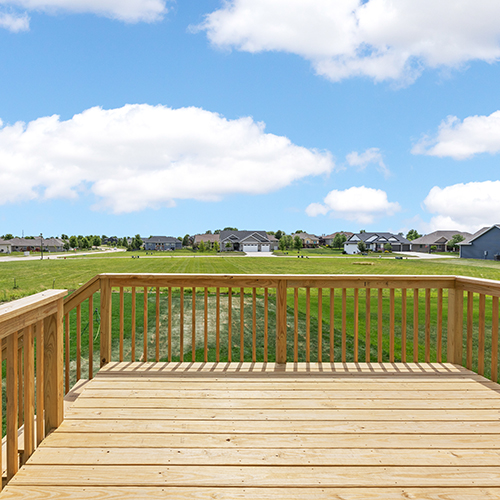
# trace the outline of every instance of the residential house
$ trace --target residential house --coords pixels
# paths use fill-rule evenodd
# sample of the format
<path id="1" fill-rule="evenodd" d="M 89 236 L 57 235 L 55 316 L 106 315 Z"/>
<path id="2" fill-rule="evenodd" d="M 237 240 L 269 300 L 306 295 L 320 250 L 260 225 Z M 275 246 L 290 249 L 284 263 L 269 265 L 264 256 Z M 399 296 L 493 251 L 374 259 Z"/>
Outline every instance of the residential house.
<path id="1" fill-rule="evenodd" d="M 271 252 L 271 242 L 266 231 L 238 231 L 226 230 L 220 232 L 220 243 L 221 251 L 231 251 L 254 252 Z"/>
<path id="2" fill-rule="evenodd" d="M 302 241 L 304 249 L 305 248 L 315 248 L 319 247 L 319 237 L 315 235 L 306 233 L 294 233 L 296 234 L 292 234 L 292 237 L 298 236 Z"/>
<path id="3" fill-rule="evenodd" d="M 490 227 L 483 228 L 459 244 L 460 254 L 459 254 L 461 258 L 496 260 L 500 260 L 500 224 L 497 224 Z"/>
<path id="4" fill-rule="evenodd" d="M 346 238 L 347 241 L 354 233 L 350 232 L 339 231 L 341 232 L 336 232 L 329 235 L 323 235 L 323 236 L 319 238 L 319 244 L 322 246 L 332 246 L 335 238 L 337 234 L 343 234 Z"/>
<path id="5" fill-rule="evenodd" d="M 214 248 L 214 245 L 216 242 L 220 244 L 220 234 L 198 234 L 194 236 L 193 243 L 194 247 L 199 247 L 200 243 L 203 241 L 205 247 Z"/>
<path id="6" fill-rule="evenodd" d="M 43 250 L 50 252 L 63 252 L 64 240 L 57 238 L 41 238 L 38 236 L 33 239 L 23 238 L 14 238 L 9 240 L 12 247 L 12 251 L 17 252 L 36 251 L 40 251 L 43 244 Z"/>
<path id="7" fill-rule="evenodd" d="M 279 250 L 279 241 L 275 236 L 271 234 L 267 234 L 270 244 L 270 250 L 272 251 Z"/>
<path id="8" fill-rule="evenodd" d="M 144 250 L 148 251 L 170 251 L 182 249 L 182 242 L 176 238 L 169 236 L 153 236 L 149 238 L 141 238 L 143 241 Z"/>
<path id="9" fill-rule="evenodd" d="M 469 234 L 471 233 L 454 230 L 439 230 L 441 231 L 436 231 L 411 241 L 411 251 L 416 252 L 430 253 L 432 245 L 436 247 L 436 251 L 443 252 L 447 251 L 447 244 L 455 235 L 459 234 L 465 238 L 469 238 L 473 235 Z"/>
<path id="10" fill-rule="evenodd" d="M 10 254 L 12 251 L 12 247 L 11 240 L 5 240 L 1 238 L 0 239 L 0 254 Z"/>
<path id="11" fill-rule="evenodd" d="M 365 244 L 367 250 L 376 251 L 384 251 L 385 245 L 389 243 L 393 251 L 409 251 L 411 242 L 402 236 L 384 232 L 375 233 L 373 232 L 366 232 L 362 233 L 354 234 L 344 243 L 344 249 L 347 254 L 355 254 L 359 253 L 358 244 L 362 240 Z"/>

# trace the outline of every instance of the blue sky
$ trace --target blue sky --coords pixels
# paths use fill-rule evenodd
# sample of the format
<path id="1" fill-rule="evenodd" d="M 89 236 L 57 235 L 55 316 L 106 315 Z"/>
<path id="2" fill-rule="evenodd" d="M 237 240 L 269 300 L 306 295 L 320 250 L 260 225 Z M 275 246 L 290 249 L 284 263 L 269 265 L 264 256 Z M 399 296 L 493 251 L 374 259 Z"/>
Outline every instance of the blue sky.
<path id="1" fill-rule="evenodd" d="M 300 229 L 321 235 L 341 230 L 404 231 L 415 228 L 423 233 L 438 229 L 474 230 L 500 221 L 500 85 L 500 6 L 497 1 L 401 0 L 394 4 L 385 0 L 309 0 L 196 0 L 0 0 L 0 233 L 31 234 L 185 235 L 231 226 L 239 228 L 294 231 Z"/>

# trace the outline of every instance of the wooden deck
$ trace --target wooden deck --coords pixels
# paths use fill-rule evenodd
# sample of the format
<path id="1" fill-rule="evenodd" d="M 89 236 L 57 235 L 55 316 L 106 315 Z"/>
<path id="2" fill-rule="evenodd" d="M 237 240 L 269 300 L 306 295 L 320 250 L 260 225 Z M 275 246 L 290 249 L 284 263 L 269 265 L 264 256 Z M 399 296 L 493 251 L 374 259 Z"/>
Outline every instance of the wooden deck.
<path id="1" fill-rule="evenodd" d="M 359 500 L 431 499 L 435 500 L 500 499 L 500 386 L 464 368 L 446 364 L 288 364 L 284 370 L 280 365 L 244 364 L 110 363 L 89 383 L 67 411 L 62 426 L 49 435 L 0 495 L 0 500 L 15 499 L 117 499 L 152 500 L 157 498 L 180 500 L 220 499 Z"/>

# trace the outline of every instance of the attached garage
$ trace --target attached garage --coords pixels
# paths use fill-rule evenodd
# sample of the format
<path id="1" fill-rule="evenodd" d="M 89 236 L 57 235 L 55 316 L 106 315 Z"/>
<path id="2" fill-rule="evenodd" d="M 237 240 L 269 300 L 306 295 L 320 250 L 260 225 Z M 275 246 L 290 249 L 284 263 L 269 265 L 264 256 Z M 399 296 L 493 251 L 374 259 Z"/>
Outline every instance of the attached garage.
<path id="1" fill-rule="evenodd" d="M 270 245 L 261 245 L 261 251 L 264 252 L 268 252 L 272 251 L 270 249 Z"/>
<path id="2" fill-rule="evenodd" d="M 257 244 L 243 244 L 242 248 L 243 250 L 243 252 L 256 252 L 258 251 L 258 247 Z"/>

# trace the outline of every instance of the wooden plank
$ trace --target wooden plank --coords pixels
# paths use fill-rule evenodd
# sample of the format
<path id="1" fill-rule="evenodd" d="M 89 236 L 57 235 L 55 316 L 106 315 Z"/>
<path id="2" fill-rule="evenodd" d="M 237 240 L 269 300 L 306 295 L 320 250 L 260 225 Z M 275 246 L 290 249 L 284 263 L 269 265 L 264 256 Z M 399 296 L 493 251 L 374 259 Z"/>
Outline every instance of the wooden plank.
<path id="1" fill-rule="evenodd" d="M 428 287 L 425 291 L 425 362 L 428 363 L 430 362 L 431 336 L 431 291 Z"/>
<path id="2" fill-rule="evenodd" d="M 38 447 L 45 437 L 44 428 L 44 348 L 44 321 L 39 321 L 36 325 L 36 416 L 37 414 L 36 423 L 36 443 Z"/>
<path id="3" fill-rule="evenodd" d="M 253 288 L 252 293 L 252 362 L 257 362 L 256 349 L 257 340 L 256 336 L 257 330 L 256 305 L 256 288 Z"/>
<path id="4" fill-rule="evenodd" d="M 335 319 L 334 312 L 334 293 L 335 291 L 332 287 L 330 290 L 330 362 L 333 363 L 334 361 L 334 357 L 335 353 L 334 348 L 334 317 Z"/>
<path id="5" fill-rule="evenodd" d="M 448 292 L 448 320 L 447 343 L 447 361 L 458 365 L 462 365 L 463 323 L 463 291 L 451 289 Z"/>
<path id="6" fill-rule="evenodd" d="M 112 325 L 112 310 L 111 289 L 109 280 L 105 279 L 101 279 L 101 292 L 100 297 L 101 321 L 100 344 L 100 365 L 101 367 L 111 361 L 111 347 Z"/>
<path id="7" fill-rule="evenodd" d="M 6 415 L 7 427 L 6 431 L 7 447 L 7 481 L 11 480 L 17 472 L 19 467 L 18 446 L 18 336 L 15 334 L 7 337 L 7 353 L 6 376 Z"/>
<path id="8" fill-rule="evenodd" d="M 443 290 L 438 288 L 437 316 L 437 362 L 442 362 L 442 342 L 443 320 Z"/>
<path id="9" fill-rule="evenodd" d="M 171 362 L 172 360 L 172 289 L 170 286 L 168 289 L 168 361 Z"/>
<path id="10" fill-rule="evenodd" d="M 228 289 L 228 345 L 228 362 L 231 363 L 232 359 L 232 289 L 230 286 Z"/>
<path id="11" fill-rule="evenodd" d="M 23 463 L 25 463 L 32 454 L 35 448 L 35 360 L 33 327 L 28 327 L 24 332 L 24 422 L 24 444 Z"/>
<path id="12" fill-rule="evenodd" d="M 209 288 L 205 287 L 204 292 L 204 361 L 207 362 L 208 360 L 208 305 L 208 289 Z"/>
<path id="13" fill-rule="evenodd" d="M 354 350 L 354 362 L 357 363 L 359 355 L 359 290 L 355 288 L 354 293 Z"/>
<path id="14" fill-rule="evenodd" d="M 81 304 L 79 304 L 76 309 L 76 345 L 76 379 L 77 381 L 81 379 Z"/>
<path id="15" fill-rule="evenodd" d="M 218 287 L 216 290 L 216 362 L 220 362 L 220 290 Z"/>
<path id="16" fill-rule="evenodd" d="M 366 296 L 365 319 L 365 359 L 366 363 L 370 363 L 371 359 L 371 343 L 370 345 L 371 337 L 371 289 L 366 287 Z"/>
<path id="17" fill-rule="evenodd" d="M 281 280 L 278 284 L 276 291 L 276 362 L 280 364 L 286 363 L 287 359 L 287 281 Z"/>
<path id="18" fill-rule="evenodd" d="M 389 348 L 390 346 L 389 358 L 390 362 L 394 362 L 395 358 L 395 290 L 390 288 L 390 317 L 389 340 Z"/>
<path id="19" fill-rule="evenodd" d="M 347 291 L 344 287 L 342 290 L 342 356 L 341 356 L 343 364 L 346 362 L 347 354 L 346 355 L 347 347 L 347 325 L 346 327 L 347 322 L 346 318 L 347 314 Z"/>
<path id="20" fill-rule="evenodd" d="M 70 387 L 70 351 L 71 353 L 70 346 L 70 323 L 69 312 L 65 316 L 65 394 L 69 393 Z"/>
<path id="21" fill-rule="evenodd" d="M 413 360 L 416 364 L 419 359 L 419 289 L 415 287 L 413 297 Z"/>
<path id="22" fill-rule="evenodd" d="M 467 292 L 467 320 L 466 355 L 466 366 L 468 369 L 472 369 L 473 357 L 473 323 L 474 301 L 473 292 Z"/>
<path id="23" fill-rule="evenodd" d="M 124 359 L 124 288 L 120 286 L 119 292 L 120 296 L 119 303 L 119 359 L 122 363 Z"/>
<path id="24" fill-rule="evenodd" d="M 267 363 L 268 361 L 268 347 L 269 343 L 268 334 L 269 318 L 268 320 L 269 312 L 269 307 L 268 288 L 265 288 L 264 291 L 264 362 Z"/>
<path id="25" fill-rule="evenodd" d="M 496 382 L 498 379 L 498 342 L 499 320 L 499 297 L 492 297 L 492 324 L 491 341 L 492 345 L 491 350 L 491 380 Z"/>
<path id="26" fill-rule="evenodd" d="M 293 359 L 295 363 L 298 362 L 298 337 L 299 327 L 298 316 L 299 312 L 298 297 L 299 289 L 295 287 L 294 292 L 294 359 Z"/>
<path id="27" fill-rule="evenodd" d="M 302 466 L 306 464 L 349 466 L 373 465 L 392 466 L 500 466 L 500 450 L 443 450 L 425 449 L 418 453 L 413 450 L 385 450 L 356 448 L 352 449 L 226 449 L 211 448 L 206 450 L 189 448 L 160 449 L 156 448 L 131 448 L 127 449 L 105 448 L 76 449 L 72 448 L 53 448 L 43 447 L 30 462 L 36 465 L 135 465 L 196 465 L 265 465 Z"/>
<path id="28" fill-rule="evenodd" d="M 60 466 L 56 468 L 40 465 L 30 465 L 28 474 L 27 469 L 21 469 L 12 483 L 16 485 L 51 485 L 55 484 L 76 485 L 116 485 L 141 486 L 145 485 L 180 486 L 215 486 L 219 487 L 244 486 L 266 487 L 287 485 L 298 487 L 354 487 L 393 486 L 400 485 L 416 487 L 458 487 L 485 486 L 500 487 L 499 467 L 444 467 L 440 468 L 426 467 L 384 467 L 382 482 L 380 477 L 381 467 L 366 466 L 358 467 L 331 466 L 294 468 L 275 466 L 246 467 L 234 466 L 154 466 L 128 465 L 103 467 L 83 466 Z"/>
<path id="29" fill-rule="evenodd" d="M 264 488 L 234 487 L 230 488 L 208 487 L 184 487 L 146 486 L 134 487 L 112 486 L 77 486 L 73 487 L 61 485 L 41 486 L 21 486 L 9 485 L 2 498 L 8 500 L 44 500 L 48 498 L 52 500 L 66 500 L 70 498 L 78 498 L 84 500 L 92 500 L 106 498 L 115 500 L 119 499 L 148 500 L 155 498 L 171 498 L 177 500 L 204 500 L 210 498 L 221 500 L 366 500 L 405 500 L 409 498 L 417 500 L 441 500 L 445 499 L 462 500 L 470 500 L 474 498 L 480 498 L 484 500 L 500 500 L 500 488 L 479 488 L 475 487 L 461 488 L 450 487 L 444 488 L 410 488 L 406 487 L 362 488 L 298 488 L 282 487 Z"/>
<path id="30" fill-rule="evenodd" d="M 240 287 L 240 311 L 239 309 L 240 317 L 240 362 L 244 362 L 244 289 Z"/>
<path id="31" fill-rule="evenodd" d="M 23 388 L 24 384 L 23 369 L 23 353 L 24 337 L 24 333 L 28 327 L 23 330 L 23 343 L 18 345 L 18 349 L 17 353 L 18 359 L 18 417 L 18 425 L 23 427 L 24 421 L 24 405 Z"/>
<path id="32" fill-rule="evenodd" d="M 184 289 L 182 286 L 180 289 L 180 315 L 179 328 L 179 332 L 180 338 L 179 336 L 180 361 L 183 362 L 184 360 Z"/>
<path id="33" fill-rule="evenodd" d="M 156 292 L 155 315 L 155 359 L 158 363 L 160 359 L 160 288 L 156 286 Z"/>
<path id="34" fill-rule="evenodd" d="M 406 362 L 407 342 L 407 290 L 402 288 L 401 293 L 401 360 L 404 364 Z"/>
<path id="35" fill-rule="evenodd" d="M 143 351 L 142 360 L 147 363 L 148 359 L 148 287 L 144 287 L 143 292 Z"/>
<path id="36" fill-rule="evenodd" d="M 383 289 L 379 287 L 378 292 L 378 336 L 377 341 L 378 353 L 378 357 L 377 359 L 379 363 L 383 361 Z"/>
<path id="37" fill-rule="evenodd" d="M 311 340 L 310 331 L 310 322 L 311 318 L 310 309 L 310 288 L 307 288 L 306 291 L 306 347 L 306 363 L 310 362 L 310 338 Z"/>
<path id="38" fill-rule="evenodd" d="M 100 275 L 97 275 L 94 277 L 69 296 L 65 298 L 64 303 L 64 314 L 67 314 L 76 307 L 77 304 L 81 303 L 92 295 L 100 290 Z"/>
<path id="39" fill-rule="evenodd" d="M 478 375 L 484 375 L 485 351 L 485 295 L 480 293 L 479 299 L 479 303 L 478 340 Z"/>

